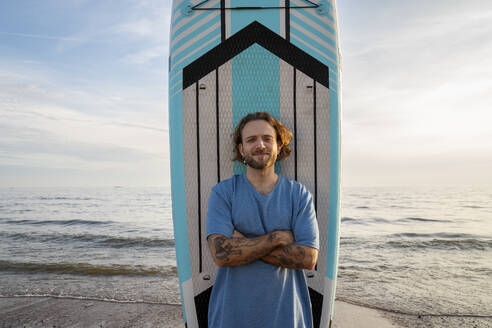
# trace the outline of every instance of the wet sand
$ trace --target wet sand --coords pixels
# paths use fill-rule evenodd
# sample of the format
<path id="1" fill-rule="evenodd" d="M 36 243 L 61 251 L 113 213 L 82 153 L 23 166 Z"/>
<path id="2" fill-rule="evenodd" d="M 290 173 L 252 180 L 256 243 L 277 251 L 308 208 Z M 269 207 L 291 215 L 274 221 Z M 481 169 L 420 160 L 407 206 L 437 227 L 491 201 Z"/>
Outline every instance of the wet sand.
<path id="1" fill-rule="evenodd" d="M 167 328 L 184 327 L 181 305 L 173 305 L 138 303 L 121 303 L 104 301 L 72 299 L 45 297 L 9 297 L 0 299 L 0 327 L 116 327 L 162 327 Z M 379 311 L 337 301 L 335 311 L 336 315 L 332 328 L 339 328 L 385 328 L 400 327 L 392 324 L 390 320 L 384 317 Z"/>
<path id="2" fill-rule="evenodd" d="M 153 304 L 143 303 L 123 303 L 94 300 L 84 300 L 68 298 L 42 297 L 0 297 L 0 327 L 93 327 L 97 328 L 106 327 L 160 327 L 167 328 L 184 327 L 182 314 L 180 305 Z M 335 301 L 335 317 L 332 328 L 388 328 L 469 327 L 481 328 L 492 327 L 492 316 L 481 317 L 418 316 L 393 313 L 351 304 L 341 301 Z"/>
<path id="3" fill-rule="evenodd" d="M 143 303 L 124 303 L 90 300 L 69 299 L 45 297 L 20 297 L 18 298 L 0 298 L 0 327 L 74 327 L 143 327 L 157 327 L 172 328 L 184 326 L 181 310 L 181 306 Z"/>

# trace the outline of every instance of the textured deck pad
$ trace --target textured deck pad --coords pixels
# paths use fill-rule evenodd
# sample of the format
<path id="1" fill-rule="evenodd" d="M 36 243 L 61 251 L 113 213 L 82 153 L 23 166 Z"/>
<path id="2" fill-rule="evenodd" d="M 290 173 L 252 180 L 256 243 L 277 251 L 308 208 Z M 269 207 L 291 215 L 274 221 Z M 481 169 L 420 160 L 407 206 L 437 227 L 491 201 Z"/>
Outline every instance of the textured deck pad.
<path id="1" fill-rule="evenodd" d="M 306 272 L 310 289 L 315 327 L 326 327 L 332 317 L 338 244 L 339 168 L 339 143 L 338 60 L 314 50 L 321 44 L 332 50 L 335 37 L 317 33 L 333 26 L 330 20 L 316 14 L 315 9 L 273 9 L 255 16 L 256 10 L 240 10 L 240 15 L 231 10 L 219 10 L 240 2 L 228 1 L 205 1 L 203 7 L 218 9 L 193 12 L 192 7 L 199 2 L 175 1 L 171 38 L 170 80 L 170 116 L 173 211 L 178 267 L 187 327 L 206 327 L 209 296 L 217 271 L 206 242 L 205 225 L 208 200 L 211 188 L 217 183 L 245 170 L 244 164 L 230 161 L 233 155 L 232 135 L 236 125 L 246 114 L 258 111 L 266 111 L 282 121 L 294 134 L 291 157 L 276 165 L 276 172 L 302 183 L 313 193 L 320 232 L 320 250 L 316 270 Z M 276 1 L 281 6 L 301 6 L 304 1 Z M 295 43 L 300 34 L 304 33 L 306 37 Z"/>

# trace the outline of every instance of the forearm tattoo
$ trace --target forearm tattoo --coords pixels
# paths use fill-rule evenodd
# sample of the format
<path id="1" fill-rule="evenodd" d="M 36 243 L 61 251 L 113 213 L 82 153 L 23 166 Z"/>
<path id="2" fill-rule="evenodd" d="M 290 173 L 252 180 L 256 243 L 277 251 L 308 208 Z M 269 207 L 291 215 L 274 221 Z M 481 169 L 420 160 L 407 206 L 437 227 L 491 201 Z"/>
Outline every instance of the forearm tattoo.
<path id="1" fill-rule="evenodd" d="M 209 246 L 213 254 L 215 254 L 215 258 L 219 260 L 226 265 L 234 266 L 247 264 L 259 259 L 271 252 L 273 248 L 259 245 L 266 240 L 264 240 L 253 238 L 229 238 L 219 235 L 210 237 L 209 242 Z M 267 240 L 270 241 L 270 235 Z"/>
<path id="2" fill-rule="evenodd" d="M 308 268 L 309 264 L 313 262 L 313 254 L 309 253 L 310 252 L 306 253 L 305 249 L 301 245 L 293 245 L 289 245 L 278 249 L 263 258 L 267 263 L 286 268 L 301 269 Z"/>
<path id="3" fill-rule="evenodd" d="M 234 254 L 238 255 L 242 254 L 241 250 L 233 249 L 233 247 L 230 243 L 226 243 L 226 239 L 227 238 L 218 236 L 212 239 L 212 241 L 214 245 L 215 254 L 216 258 L 223 260 L 228 260 L 230 255 Z"/>

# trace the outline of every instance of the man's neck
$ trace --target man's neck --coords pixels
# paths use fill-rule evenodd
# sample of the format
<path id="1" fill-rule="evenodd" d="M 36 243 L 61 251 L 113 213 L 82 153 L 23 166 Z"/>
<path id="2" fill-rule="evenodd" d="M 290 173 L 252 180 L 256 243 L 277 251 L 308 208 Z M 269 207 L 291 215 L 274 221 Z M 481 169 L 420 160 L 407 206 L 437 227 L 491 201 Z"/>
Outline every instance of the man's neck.
<path id="1" fill-rule="evenodd" d="M 275 172 L 273 166 L 259 170 L 247 166 L 246 176 L 248 180 L 259 193 L 266 195 L 270 193 L 274 188 L 278 180 L 278 176 Z"/>

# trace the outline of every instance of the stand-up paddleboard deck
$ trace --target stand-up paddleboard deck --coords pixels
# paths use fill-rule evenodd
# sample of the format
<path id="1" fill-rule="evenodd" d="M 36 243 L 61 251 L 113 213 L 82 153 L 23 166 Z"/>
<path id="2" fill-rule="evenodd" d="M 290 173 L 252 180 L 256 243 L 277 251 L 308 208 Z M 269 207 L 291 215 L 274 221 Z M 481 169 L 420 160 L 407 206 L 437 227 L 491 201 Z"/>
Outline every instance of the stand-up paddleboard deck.
<path id="1" fill-rule="evenodd" d="M 337 19 L 335 0 L 209 0 L 201 1 L 173 0 L 169 69 L 169 109 L 173 213 L 177 263 L 185 320 L 188 327 L 207 327 L 208 302 L 217 269 L 211 257 L 205 236 L 205 224 L 209 192 L 215 184 L 245 170 L 242 164 L 232 162 L 232 135 L 235 126 L 245 114 L 258 111 L 268 111 L 294 132 L 291 156 L 276 167 L 278 173 L 301 182 L 310 190 L 314 197 L 321 240 L 317 270 L 306 271 L 312 303 L 314 327 L 328 327 L 333 316 L 339 240 L 340 112 L 340 62 Z"/>

